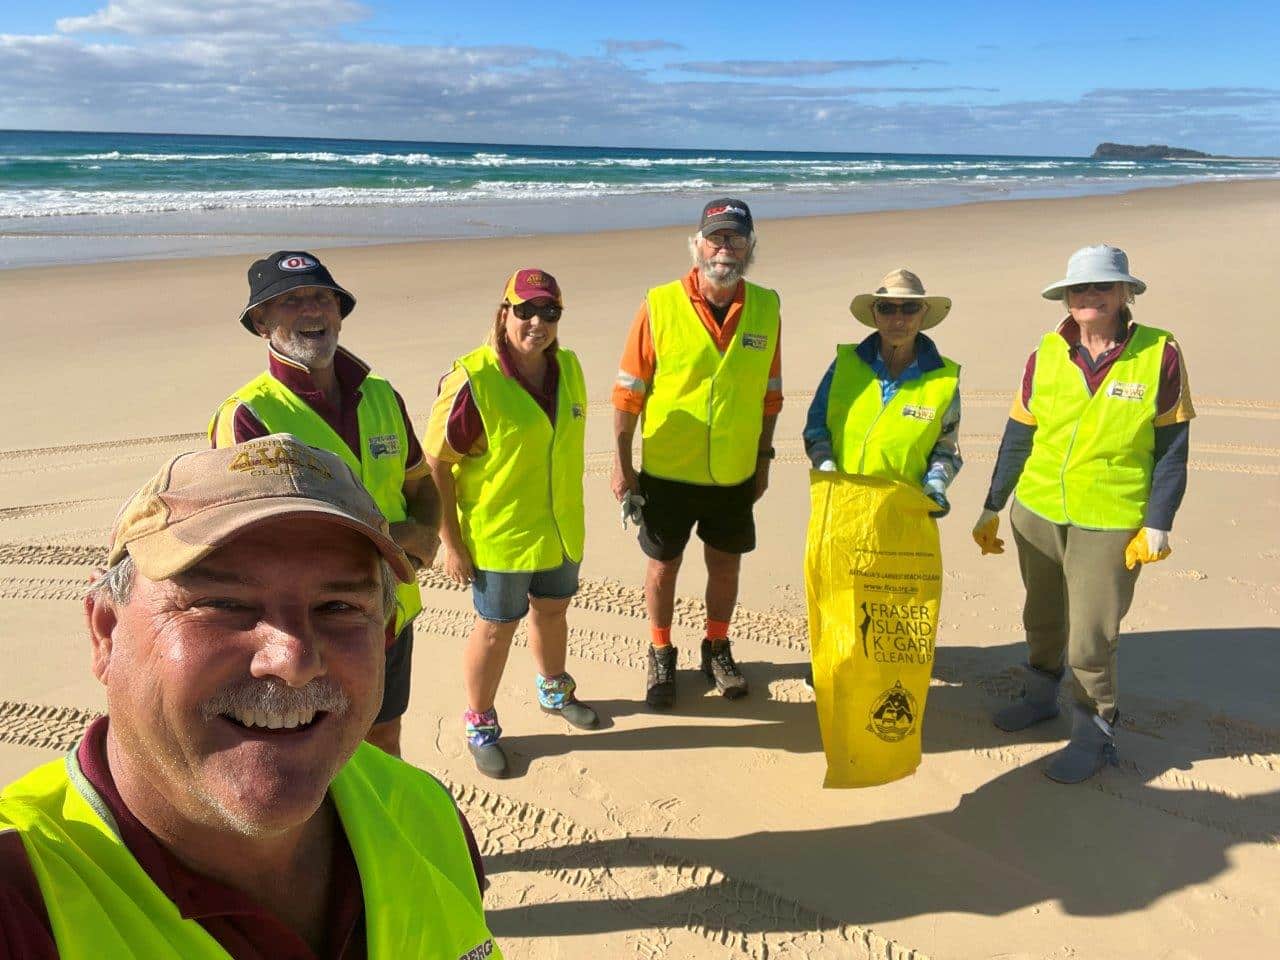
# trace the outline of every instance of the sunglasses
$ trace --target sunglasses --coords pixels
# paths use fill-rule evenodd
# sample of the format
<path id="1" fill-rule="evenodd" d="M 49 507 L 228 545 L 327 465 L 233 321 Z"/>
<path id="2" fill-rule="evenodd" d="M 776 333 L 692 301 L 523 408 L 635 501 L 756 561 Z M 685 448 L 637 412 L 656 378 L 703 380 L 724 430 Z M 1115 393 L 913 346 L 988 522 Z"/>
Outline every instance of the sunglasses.
<path id="1" fill-rule="evenodd" d="M 726 247 L 736 252 L 745 251 L 749 244 L 749 238 L 735 233 L 728 234 L 715 234 L 703 237 L 704 241 L 716 249 L 724 248 Z"/>
<path id="2" fill-rule="evenodd" d="M 552 323 L 560 321 L 562 314 L 562 307 L 554 304 L 538 305 L 526 302 L 512 306 L 512 310 L 516 317 L 523 321 L 527 321 L 536 316 L 544 322 Z"/>
<path id="3" fill-rule="evenodd" d="M 1082 283 L 1070 285 L 1067 289 L 1074 294 L 1083 294 L 1091 289 L 1098 292 L 1104 293 L 1111 292 L 1117 284 L 1113 281 L 1104 282 Z"/>
<path id="4" fill-rule="evenodd" d="M 926 307 L 923 303 L 911 301 L 902 304 L 884 301 L 876 301 L 874 307 L 875 312 L 882 316 L 891 316 L 900 313 L 906 316 L 912 316 L 922 311 Z"/>

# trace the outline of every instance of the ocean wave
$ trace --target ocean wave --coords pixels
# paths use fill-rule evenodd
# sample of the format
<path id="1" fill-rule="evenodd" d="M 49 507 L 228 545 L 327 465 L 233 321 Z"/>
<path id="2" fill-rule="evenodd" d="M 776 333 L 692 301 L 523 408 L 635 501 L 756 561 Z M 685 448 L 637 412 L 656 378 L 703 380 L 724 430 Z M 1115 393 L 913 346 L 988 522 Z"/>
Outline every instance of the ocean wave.
<path id="1" fill-rule="evenodd" d="M 423 184 L 410 177 L 386 177 L 382 185 L 243 189 L 93 190 L 65 188 L 0 189 L 0 218 L 35 218 L 65 216 L 107 216 L 226 210 L 362 206 L 378 207 L 534 201 L 588 201 L 604 198 L 722 192 L 814 194 L 902 189 L 973 190 L 1007 192 L 1026 186 L 1041 189 L 1058 184 L 1074 192 L 1083 187 L 1107 188 L 1242 179 L 1280 179 L 1280 169 L 1212 169 L 1198 173 L 1123 169 L 1104 174 L 1095 167 L 1079 167 L 1072 174 L 1046 166 L 1035 169 L 982 167 L 985 172 L 975 172 L 966 165 L 881 164 L 879 178 L 849 179 L 830 172 L 788 180 L 741 176 L 730 179 L 709 169 L 706 176 L 655 178 L 638 182 L 615 182 L 602 179 L 497 181 L 481 179 L 471 183 Z M 399 181 L 403 186 L 385 185 Z"/>

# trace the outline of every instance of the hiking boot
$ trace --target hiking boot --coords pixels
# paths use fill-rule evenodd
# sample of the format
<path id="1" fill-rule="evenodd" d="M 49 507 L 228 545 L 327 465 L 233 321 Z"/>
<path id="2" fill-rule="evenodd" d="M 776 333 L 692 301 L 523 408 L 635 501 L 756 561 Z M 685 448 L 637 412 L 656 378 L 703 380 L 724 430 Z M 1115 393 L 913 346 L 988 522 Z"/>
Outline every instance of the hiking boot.
<path id="1" fill-rule="evenodd" d="M 1114 741 L 1114 726 L 1119 718 L 1118 712 L 1112 723 L 1107 723 L 1092 708 L 1077 704 L 1073 706 L 1071 737 L 1066 747 L 1054 755 L 1045 770 L 1045 775 L 1056 782 L 1067 784 L 1080 783 L 1094 776 L 1104 765 L 1117 763 L 1117 756 Z"/>
<path id="2" fill-rule="evenodd" d="M 576 683 L 570 674 L 566 672 L 552 677 L 536 676 L 536 685 L 538 698 L 541 710 L 546 713 L 560 715 L 572 726 L 582 729 L 595 729 L 599 724 L 599 717 L 593 709 L 577 700 L 575 695 Z"/>
<path id="3" fill-rule="evenodd" d="M 675 646 L 667 645 L 656 647 L 650 645 L 648 653 L 647 688 L 645 700 L 650 708 L 659 710 L 671 708 L 674 704 L 676 689 L 676 674 L 677 652 Z"/>
<path id="4" fill-rule="evenodd" d="M 1027 665 L 1024 688 L 1018 701 L 999 710 L 993 716 L 994 725 L 1007 732 L 1015 732 L 1057 716 L 1059 712 L 1057 697 L 1060 676 L 1056 676 Z"/>
<path id="5" fill-rule="evenodd" d="M 748 684 L 732 657 L 730 640 L 714 641 L 703 639 L 701 647 L 701 668 L 709 683 L 713 683 L 719 692 L 727 699 L 736 699 L 748 694 Z"/>

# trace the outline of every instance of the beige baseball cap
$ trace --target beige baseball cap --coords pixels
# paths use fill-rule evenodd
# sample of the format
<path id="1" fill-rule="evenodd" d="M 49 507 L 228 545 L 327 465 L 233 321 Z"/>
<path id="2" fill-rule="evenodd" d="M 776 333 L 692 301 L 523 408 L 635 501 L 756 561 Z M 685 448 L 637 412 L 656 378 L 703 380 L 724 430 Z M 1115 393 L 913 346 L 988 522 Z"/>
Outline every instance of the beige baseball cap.
<path id="1" fill-rule="evenodd" d="M 284 517 L 313 517 L 339 524 L 365 536 L 378 549 L 402 583 L 414 580 L 412 564 L 390 535 L 388 523 L 367 491 L 345 462 L 335 454 L 306 445 L 292 434 L 279 433 L 230 447 L 182 454 L 172 459 L 125 503 L 114 523 L 107 562 L 112 566 L 129 554 L 142 574 L 152 581 L 168 579 L 188 569 L 239 534 L 257 524 Z"/>

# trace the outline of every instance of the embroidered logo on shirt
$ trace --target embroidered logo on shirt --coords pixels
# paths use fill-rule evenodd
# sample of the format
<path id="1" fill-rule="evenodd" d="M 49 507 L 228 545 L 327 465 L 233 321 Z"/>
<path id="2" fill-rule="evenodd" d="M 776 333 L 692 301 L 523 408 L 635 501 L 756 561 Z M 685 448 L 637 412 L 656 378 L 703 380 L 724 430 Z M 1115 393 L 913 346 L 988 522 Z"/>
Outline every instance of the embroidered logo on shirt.
<path id="1" fill-rule="evenodd" d="M 494 947 L 493 939 L 488 939 L 483 943 L 475 947 L 459 956 L 458 960 L 483 960 L 493 955 Z"/>
<path id="2" fill-rule="evenodd" d="M 742 337 L 742 345 L 744 349 L 757 350 L 767 350 L 769 339 L 767 335 L 759 334 L 744 333 Z"/>
<path id="3" fill-rule="evenodd" d="M 586 415 L 582 404 L 574 403 L 571 408 L 572 415 L 574 419 L 582 419 Z"/>
<path id="4" fill-rule="evenodd" d="M 368 443 L 370 454 L 376 459 L 400 455 L 400 444 L 398 436 L 391 434 L 389 435 L 376 435 L 369 438 Z"/>
<path id="5" fill-rule="evenodd" d="M 1141 383 L 1112 382 L 1106 392 L 1107 396 L 1119 399 L 1140 401 L 1144 399 L 1148 387 Z"/>
<path id="6" fill-rule="evenodd" d="M 907 404 L 902 409 L 902 416 L 925 422 L 930 422 L 934 420 L 937 412 L 935 407 Z"/>

